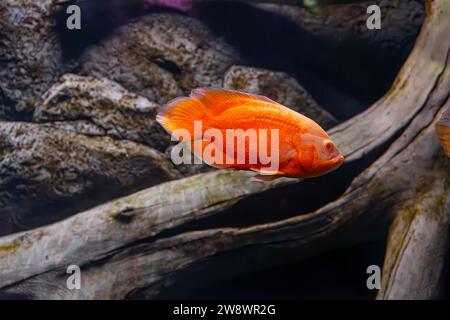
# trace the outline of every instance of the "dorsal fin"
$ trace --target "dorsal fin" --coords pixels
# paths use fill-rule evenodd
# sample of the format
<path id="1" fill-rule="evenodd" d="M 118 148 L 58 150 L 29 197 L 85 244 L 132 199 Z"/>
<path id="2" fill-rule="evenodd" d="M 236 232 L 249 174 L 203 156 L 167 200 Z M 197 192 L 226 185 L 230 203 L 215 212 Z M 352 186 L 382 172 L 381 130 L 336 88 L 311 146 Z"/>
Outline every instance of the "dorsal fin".
<path id="1" fill-rule="evenodd" d="M 207 111 L 212 115 L 216 115 L 233 106 L 237 103 L 241 103 L 247 101 L 260 101 L 272 104 L 280 105 L 278 103 L 264 96 L 236 91 L 217 88 L 197 88 L 192 91 L 190 96 L 197 99 L 201 101 Z"/>

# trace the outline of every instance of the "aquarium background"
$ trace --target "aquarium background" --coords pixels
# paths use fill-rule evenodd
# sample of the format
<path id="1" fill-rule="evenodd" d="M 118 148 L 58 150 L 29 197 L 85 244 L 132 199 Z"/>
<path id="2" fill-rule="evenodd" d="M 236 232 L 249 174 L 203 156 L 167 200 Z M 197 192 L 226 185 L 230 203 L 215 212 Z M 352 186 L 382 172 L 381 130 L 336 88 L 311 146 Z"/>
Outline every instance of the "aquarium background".
<path id="1" fill-rule="evenodd" d="M 108 202 L 163 183 L 212 172 L 217 169 L 202 165 L 172 165 L 169 155 L 174 144 L 155 120 L 156 111 L 171 99 L 188 94 L 195 87 L 222 87 L 265 95 L 311 117 L 328 130 L 368 109 L 388 92 L 415 44 L 425 17 L 425 4 L 421 1 L 337 1 L 309 6 L 240 1 L 199 1 L 187 12 L 139 1 L 109 1 L 93 0 L 71 1 L 62 5 L 49 0 L 39 2 L 6 0 L 0 6 L 0 110 L 1 129 L 0 196 L 0 236 L 5 237 L 55 223 Z M 383 224 L 372 229 L 365 239 L 331 246 L 319 254 L 309 252 L 296 259 L 294 249 L 271 249 L 260 246 L 243 253 L 236 249 L 218 253 L 182 267 L 166 281 L 148 286 L 144 280 L 120 298 L 133 299 L 375 299 L 377 292 L 367 288 L 367 265 L 383 265 L 389 224 Z M 251 194 L 216 212 L 169 229 L 160 233 L 151 231 L 115 250 L 149 246 L 173 235 L 219 228 L 242 228 L 280 221 L 314 211 L 339 198 L 356 178 L 386 151 L 387 144 L 373 150 L 369 155 L 326 176 Z M 36 285 L 32 279 L 16 291 L 0 285 L 0 297 L 31 299 Z M 366 29 L 367 7 L 374 2 L 381 7 L 382 27 L 379 31 Z M 74 4 L 82 9 L 82 30 L 68 30 L 67 25 L 67 8 Z M 87 262 L 80 270 L 100 268 L 110 259 L 121 259 L 107 252 L 95 256 L 95 261 Z M 124 228 L 136 218 L 125 211 L 113 217 Z M 66 275 L 64 268 L 49 269 L 49 276 L 64 280 Z M 251 256 L 243 262 L 262 266 L 240 268 L 242 254 Z M 442 297 L 449 298 L 449 288 L 446 284 Z M 4 252 L 15 251 L 14 247 L 3 245 Z M 151 278 L 156 270 L 138 276 Z M 71 298 L 62 294 L 57 298 Z"/>

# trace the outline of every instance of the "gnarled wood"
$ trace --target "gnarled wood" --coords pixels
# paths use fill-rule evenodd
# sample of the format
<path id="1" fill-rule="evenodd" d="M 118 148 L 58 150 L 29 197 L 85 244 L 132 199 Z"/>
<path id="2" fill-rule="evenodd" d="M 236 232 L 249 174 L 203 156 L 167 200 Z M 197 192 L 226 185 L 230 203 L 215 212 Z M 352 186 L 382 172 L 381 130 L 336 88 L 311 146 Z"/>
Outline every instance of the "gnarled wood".
<path id="1" fill-rule="evenodd" d="M 407 201 L 403 209 L 399 211 L 390 231 L 389 241 L 383 273 L 383 281 L 381 290 L 378 295 L 378 299 L 434 299 L 439 298 L 444 285 L 443 276 L 444 258 L 448 250 L 450 211 L 450 196 L 449 180 L 447 176 L 446 179 L 436 179 L 419 195 L 420 199 L 413 199 L 412 203 Z"/>

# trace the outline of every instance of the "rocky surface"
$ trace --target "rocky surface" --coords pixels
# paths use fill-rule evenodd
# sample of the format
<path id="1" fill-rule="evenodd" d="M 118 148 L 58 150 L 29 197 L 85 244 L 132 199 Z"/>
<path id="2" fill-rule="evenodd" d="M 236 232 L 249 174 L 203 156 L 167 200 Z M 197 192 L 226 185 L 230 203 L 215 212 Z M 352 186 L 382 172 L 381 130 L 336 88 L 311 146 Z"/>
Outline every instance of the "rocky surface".
<path id="1" fill-rule="evenodd" d="M 67 74 L 44 95 L 44 102 L 34 111 L 33 122 L 52 122 L 53 127 L 89 135 L 109 136 L 115 139 L 126 140 L 142 143 L 162 151 L 169 146 L 169 136 L 155 120 L 158 105 L 141 96 L 129 92 L 116 83 L 105 78 L 99 79 Z"/>
<path id="2" fill-rule="evenodd" d="M 392 49 L 401 49 L 408 45 L 411 40 L 416 37 L 425 16 L 424 4 L 422 0 L 366 0 L 364 1 L 357 1 L 343 5 L 325 5 L 315 9 L 311 10 L 301 7 L 288 5 L 260 4 L 258 7 L 277 13 L 286 17 L 297 24 L 306 31 L 316 36 L 322 37 L 334 42 L 338 42 L 342 43 L 349 40 L 358 41 L 367 41 L 377 46 Z M 367 28 L 366 23 L 368 17 L 367 8 L 374 4 L 378 5 L 381 11 L 382 25 L 380 30 L 372 31 Z"/>
<path id="3" fill-rule="evenodd" d="M 336 119 L 326 111 L 320 107 L 297 81 L 285 73 L 243 66 L 234 66 L 229 69 L 224 78 L 224 87 L 228 88 L 266 96 L 288 107 L 313 119 L 325 128 L 329 128 L 337 123 Z"/>
<path id="4" fill-rule="evenodd" d="M 115 197 L 135 191 L 141 188 L 179 177 L 178 173 L 168 159 L 160 152 L 150 147 L 125 140 L 116 140 L 109 137 L 91 137 L 73 132 L 55 129 L 52 124 L 37 124 L 13 122 L 0 122 L 0 234 L 25 229 L 44 224 Z"/>
<path id="5" fill-rule="evenodd" d="M 81 74 L 104 77 L 117 82 L 129 90 L 144 96 L 157 103 L 164 103 L 171 99 L 181 95 L 189 93 L 192 88 L 203 86 L 220 86 L 225 71 L 238 59 L 237 55 L 229 45 L 219 39 L 215 38 L 200 21 L 190 17 L 172 14 L 151 14 L 120 28 L 109 38 L 88 50 L 81 59 Z"/>
<path id="6" fill-rule="evenodd" d="M 41 95 L 49 88 L 62 69 L 62 64 L 57 34 L 52 32 L 53 20 L 50 15 L 53 0 L 1 0 L 0 6 L 0 119 L 12 119 L 20 115 L 28 115 L 32 112 L 35 106 L 40 104 Z"/>

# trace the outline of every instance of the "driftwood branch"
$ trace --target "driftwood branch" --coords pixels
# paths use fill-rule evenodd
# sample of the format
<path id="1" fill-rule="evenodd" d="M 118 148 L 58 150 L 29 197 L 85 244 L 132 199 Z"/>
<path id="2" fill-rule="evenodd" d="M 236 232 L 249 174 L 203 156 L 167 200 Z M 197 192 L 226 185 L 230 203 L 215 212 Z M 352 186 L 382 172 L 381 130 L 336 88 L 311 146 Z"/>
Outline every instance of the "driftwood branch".
<path id="1" fill-rule="evenodd" d="M 378 295 L 378 299 L 429 299 L 438 298 L 443 288 L 443 269 L 446 255 L 448 251 L 450 219 L 450 180 L 448 175 L 436 176 L 417 197 L 404 203 L 393 222 L 389 233 L 387 250 L 383 273 L 384 275 L 382 289 Z M 450 109 L 450 100 L 446 101 L 447 110 L 441 116 L 435 125 L 442 124 L 446 114 Z"/>
<path id="2" fill-rule="evenodd" d="M 415 46 L 390 91 L 368 110 L 331 130 L 331 134 L 347 158 L 347 168 L 368 161 L 370 166 L 354 178 L 342 194 L 318 209 L 273 222 L 236 226 L 220 224 L 220 219 L 232 210 L 242 208 L 249 197 L 264 197 L 267 190 L 301 188 L 302 184 L 291 180 L 282 180 L 267 184 L 256 183 L 248 179 L 251 173 L 223 171 L 216 171 L 164 183 L 86 211 L 52 225 L 0 238 L 0 287 L 4 292 L 25 294 L 34 298 L 105 298 L 120 299 L 138 295 L 150 298 L 157 296 L 161 288 L 176 280 L 178 276 L 193 274 L 207 264 L 221 263 L 226 255 L 233 255 L 236 262 L 226 274 L 215 275 L 217 279 L 291 259 L 300 259 L 365 239 L 392 223 L 383 275 L 383 287 L 378 298 L 432 298 L 438 294 L 444 254 L 448 241 L 450 163 L 437 139 L 434 126 L 450 102 L 450 73 L 449 50 L 450 8 L 445 0 L 428 0 L 427 17 Z M 65 269 L 72 264 L 80 265 L 82 272 L 82 290 L 67 290 Z M 433 263 L 433 271 L 424 269 Z"/>
<path id="3" fill-rule="evenodd" d="M 398 214 L 391 227 L 383 275 L 384 275 L 382 289 L 378 295 L 378 299 L 437 299 L 442 291 L 444 280 L 442 276 L 445 258 L 448 248 L 449 235 L 448 235 L 450 216 L 450 193 L 448 177 L 445 179 L 437 179 L 429 187 L 429 191 L 420 195 L 422 199 L 414 199 L 413 203 L 398 212 Z"/>

